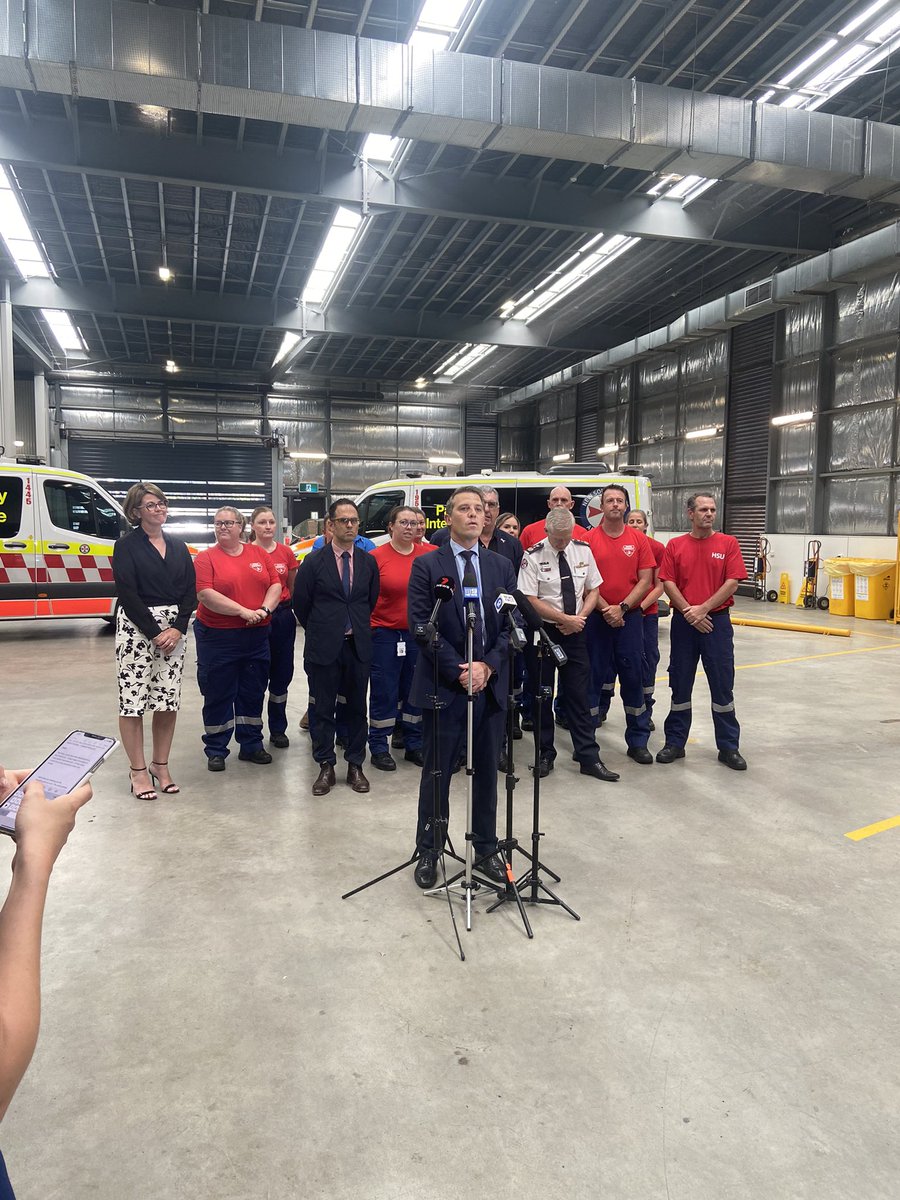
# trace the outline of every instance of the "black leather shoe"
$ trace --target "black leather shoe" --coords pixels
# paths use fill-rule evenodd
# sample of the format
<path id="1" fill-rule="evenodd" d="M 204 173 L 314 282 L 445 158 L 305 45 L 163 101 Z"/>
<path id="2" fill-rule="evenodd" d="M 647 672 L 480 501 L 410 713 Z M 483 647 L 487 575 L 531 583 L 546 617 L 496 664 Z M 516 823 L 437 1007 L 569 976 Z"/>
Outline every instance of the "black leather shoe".
<path id="1" fill-rule="evenodd" d="M 656 763 L 667 764 L 685 757 L 685 752 L 683 747 L 673 745 L 667 743 L 656 755 Z"/>
<path id="2" fill-rule="evenodd" d="M 238 755 L 240 761 L 251 762 L 258 765 L 265 765 L 269 764 L 273 761 L 271 755 L 263 749 L 259 749 L 250 753 L 242 751 Z"/>
<path id="3" fill-rule="evenodd" d="M 653 763 L 653 755 L 648 751 L 646 747 L 630 747 L 627 751 L 627 756 L 638 764 L 645 765 L 649 765 Z"/>
<path id="4" fill-rule="evenodd" d="M 437 861 L 433 852 L 421 852 L 414 873 L 415 884 L 422 889 L 429 889 L 434 887 L 437 880 Z"/>
<path id="5" fill-rule="evenodd" d="M 362 770 L 361 766 L 354 764 L 348 764 L 346 781 L 354 792 L 363 794 L 370 792 L 370 785 Z"/>
<path id="6" fill-rule="evenodd" d="M 290 744 L 289 738 L 284 734 L 275 734 L 270 737 L 270 744 L 276 748 L 282 749 L 288 748 Z"/>
<path id="7" fill-rule="evenodd" d="M 411 763 L 420 768 L 424 766 L 424 755 L 422 751 L 417 749 L 404 751 L 404 760 Z"/>
<path id="8" fill-rule="evenodd" d="M 312 787 L 312 794 L 316 796 L 322 796 L 328 794 L 336 781 L 334 768 L 333 764 L 326 763 L 321 767 L 319 775 L 314 783 Z"/>
<path id="9" fill-rule="evenodd" d="M 534 729 L 534 724 L 533 719 L 529 716 L 523 714 L 521 721 L 521 730 L 528 732 L 532 732 Z"/>
<path id="10" fill-rule="evenodd" d="M 521 740 L 523 735 L 522 730 L 521 714 L 519 710 L 515 708 L 513 715 L 513 736 L 514 740 Z"/>
<path id="11" fill-rule="evenodd" d="M 541 755 L 538 762 L 538 772 L 540 778 L 545 778 L 554 768 L 554 759 L 545 755 Z"/>
<path id="12" fill-rule="evenodd" d="M 738 750 L 720 750 L 718 754 L 718 760 L 733 770 L 742 771 L 747 769 L 747 763 Z"/>
<path id="13" fill-rule="evenodd" d="M 373 767 L 379 770 L 389 772 L 395 771 L 397 765 L 394 759 L 389 753 L 385 753 L 375 754 L 370 756 L 370 760 Z"/>
<path id="14" fill-rule="evenodd" d="M 405 736 L 402 729 L 399 730 L 395 729 L 392 735 L 391 742 L 391 748 L 401 750 L 405 748 Z"/>
<path id="15" fill-rule="evenodd" d="M 559 712 L 554 714 L 556 725 L 561 728 L 567 730 L 569 729 L 569 724 L 566 715 L 560 712 Z"/>
<path id="16" fill-rule="evenodd" d="M 223 772 L 226 768 L 225 758 L 222 756 L 209 756 L 207 762 L 207 769 L 211 772 Z"/>
<path id="17" fill-rule="evenodd" d="M 507 883 L 506 861 L 498 853 L 483 861 L 477 869 L 482 874 L 495 883 L 503 885 Z"/>
<path id="18" fill-rule="evenodd" d="M 580 773 L 606 782 L 617 782 L 620 778 L 619 774 L 607 769 L 600 759 L 595 763 L 581 764 L 580 769 Z"/>

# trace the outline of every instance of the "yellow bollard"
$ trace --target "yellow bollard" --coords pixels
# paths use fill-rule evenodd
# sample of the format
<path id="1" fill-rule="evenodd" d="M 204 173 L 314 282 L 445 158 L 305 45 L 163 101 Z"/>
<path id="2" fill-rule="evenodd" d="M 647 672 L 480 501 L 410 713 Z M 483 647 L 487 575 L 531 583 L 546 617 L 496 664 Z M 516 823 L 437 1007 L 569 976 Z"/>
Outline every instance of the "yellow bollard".
<path id="1" fill-rule="evenodd" d="M 739 617 L 731 617 L 732 624 L 758 628 L 777 629 L 825 635 L 847 637 L 851 637 L 851 630 L 846 628 L 821 626 L 787 622 L 762 620 Z"/>

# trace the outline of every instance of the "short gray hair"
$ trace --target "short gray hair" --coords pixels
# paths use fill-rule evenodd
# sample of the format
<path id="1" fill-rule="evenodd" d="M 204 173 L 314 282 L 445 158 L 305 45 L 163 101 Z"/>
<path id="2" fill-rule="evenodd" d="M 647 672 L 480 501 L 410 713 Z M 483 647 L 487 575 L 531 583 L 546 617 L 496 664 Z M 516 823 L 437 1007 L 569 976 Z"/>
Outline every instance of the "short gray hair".
<path id="1" fill-rule="evenodd" d="M 545 522 L 546 533 L 563 534 L 571 533 L 575 525 L 575 520 L 571 510 L 564 508 L 550 509 Z"/>

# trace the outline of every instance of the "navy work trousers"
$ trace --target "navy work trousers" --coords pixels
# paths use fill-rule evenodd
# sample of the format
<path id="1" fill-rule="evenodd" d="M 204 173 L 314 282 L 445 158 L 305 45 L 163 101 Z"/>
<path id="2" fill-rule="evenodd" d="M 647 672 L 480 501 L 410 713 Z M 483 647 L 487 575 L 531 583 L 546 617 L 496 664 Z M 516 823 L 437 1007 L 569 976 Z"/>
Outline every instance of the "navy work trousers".
<path id="1" fill-rule="evenodd" d="M 629 748 L 646 747 L 649 737 L 649 716 L 644 699 L 644 665 L 643 614 L 637 609 L 625 614 L 623 627 L 617 628 L 610 627 L 600 613 L 592 613 L 588 618 L 586 630 L 591 669 L 590 708 L 596 725 L 608 711 L 614 688 L 614 680 L 618 676 L 626 721 L 625 741 Z"/>
<path id="2" fill-rule="evenodd" d="M 228 757 L 228 745 L 233 731 L 242 752 L 252 753 L 262 748 L 262 707 L 269 675 L 270 659 L 268 626 L 239 629 L 211 628 L 197 619 L 194 623 L 198 684 L 204 699 L 202 715 L 204 728 L 203 740 L 207 757 Z"/>
<path id="3" fill-rule="evenodd" d="M 294 675 L 294 654 L 297 623 L 290 602 L 281 603 L 272 616 L 270 630 L 270 664 L 267 713 L 270 736 L 284 734 L 287 729 L 286 707 L 288 696 L 288 689 Z"/>
<path id="4" fill-rule="evenodd" d="M 404 744 L 407 751 L 420 750 L 422 745 L 422 721 L 421 710 L 410 704 L 408 697 L 419 649 L 408 631 L 376 627 L 372 631 L 373 653 L 369 701 L 369 749 L 371 756 L 389 753 L 389 740 L 399 713 L 404 733 Z M 404 654 L 398 654 L 398 646 L 404 646 Z"/>
<path id="5" fill-rule="evenodd" d="M 691 626 L 680 613 L 673 611 L 671 630 L 671 650 L 669 672 L 672 700 L 670 712 L 665 722 L 665 742 L 682 748 L 687 742 L 692 720 L 692 694 L 698 662 L 702 662 L 710 689 L 716 745 L 719 750 L 739 749 L 740 727 L 735 715 L 733 688 L 734 684 L 734 664 L 733 633 L 729 609 L 709 614 L 714 627 L 710 633 L 701 633 Z"/>

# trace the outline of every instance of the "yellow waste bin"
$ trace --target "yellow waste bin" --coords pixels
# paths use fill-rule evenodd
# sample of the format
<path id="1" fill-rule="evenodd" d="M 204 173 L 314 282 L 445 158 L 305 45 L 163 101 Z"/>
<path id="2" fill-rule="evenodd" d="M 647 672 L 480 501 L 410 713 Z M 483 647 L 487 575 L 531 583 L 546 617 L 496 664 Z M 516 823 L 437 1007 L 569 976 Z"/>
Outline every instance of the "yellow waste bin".
<path id="1" fill-rule="evenodd" d="M 854 578 L 852 572 L 852 559 L 836 557 L 824 559 L 824 569 L 828 577 L 830 595 L 829 612 L 835 615 L 846 616 L 854 616 L 855 600 Z"/>
<path id="2" fill-rule="evenodd" d="M 893 614 L 896 570 L 896 564 L 893 560 L 859 558 L 851 560 L 855 583 L 855 615 L 864 619 L 879 620 L 889 620 Z"/>

